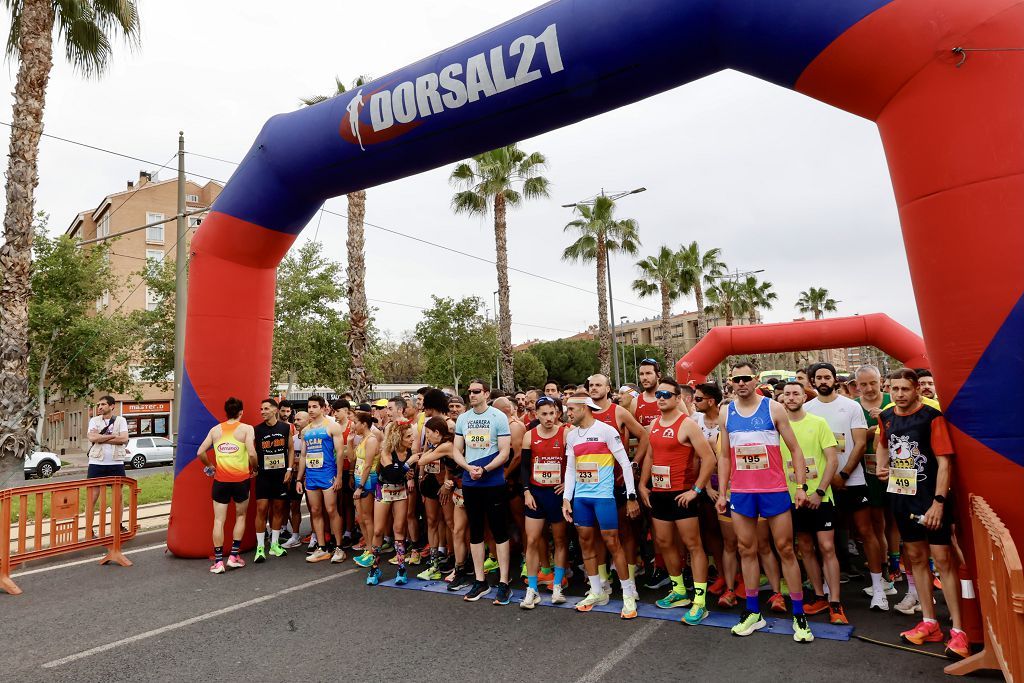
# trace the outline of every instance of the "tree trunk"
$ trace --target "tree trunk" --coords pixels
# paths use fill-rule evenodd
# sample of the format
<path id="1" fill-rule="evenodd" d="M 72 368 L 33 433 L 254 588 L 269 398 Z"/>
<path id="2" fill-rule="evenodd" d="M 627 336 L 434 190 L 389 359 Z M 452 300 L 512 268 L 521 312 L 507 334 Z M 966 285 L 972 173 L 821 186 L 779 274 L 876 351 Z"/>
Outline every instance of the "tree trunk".
<path id="1" fill-rule="evenodd" d="M 671 304 L 667 282 L 662 282 L 660 286 L 661 291 L 662 317 L 661 326 L 662 344 L 664 355 L 664 368 L 674 368 L 673 361 L 670 324 L 671 308 Z"/>
<path id="2" fill-rule="evenodd" d="M 748 314 L 748 325 L 756 325 L 756 308 L 751 308 Z"/>
<path id="3" fill-rule="evenodd" d="M 41 444 L 43 439 L 43 432 L 46 413 L 46 381 L 51 357 L 52 345 L 56 338 L 59 330 L 55 328 L 51 334 L 50 345 L 40 367 L 37 388 L 37 400 L 38 412 L 35 433 L 36 442 Z"/>
<path id="4" fill-rule="evenodd" d="M 294 384 L 295 377 L 295 373 L 290 370 L 287 373 L 287 379 L 286 400 L 290 400 L 289 397 L 292 392 Z"/>
<path id="5" fill-rule="evenodd" d="M 0 408 L 0 460 L 7 459 L 6 465 L 26 456 L 35 443 L 34 410 L 29 399 L 29 380 L 28 307 L 31 285 L 32 220 L 34 212 L 34 192 L 38 182 L 38 150 L 42 131 L 46 89 L 52 65 L 52 41 L 54 10 L 52 0 L 24 0 L 22 5 L 20 43 L 20 60 L 14 97 L 6 190 L 7 205 L 4 220 L 4 244 L 0 249 L 0 271 L 4 274 L 0 289 Z"/>
<path id="6" fill-rule="evenodd" d="M 366 366 L 366 355 L 368 343 L 369 314 L 365 285 L 364 225 L 366 202 L 366 191 L 359 191 L 348 194 L 347 277 L 350 326 L 347 345 L 351 361 L 349 373 L 351 391 L 356 402 L 366 402 L 370 387 L 370 379 Z"/>
<path id="7" fill-rule="evenodd" d="M 702 287 L 699 280 L 694 287 L 694 293 L 697 310 L 697 321 L 698 325 L 696 342 L 703 338 L 708 332 L 708 325 L 707 316 L 704 307 L 704 297 Z"/>
<path id="8" fill-rule="evenodd" d="M 610 356 L 610 333 L 608 317 L 607 292 L 607 255 L 604 235 L 598 235 L 596 259 L 598 303 L 598 330 L 600 372 L 609 378 L 611 371 Z"/>
<path id="9" fill-rule="evenodd" d="M 734 321 L 734 317 L 731 301 L 725 310 L 725 320 L 726 326 L 732 326 Z"/>
<path id="10" fill-rule="evenodd" d="M 514 375 L 514 360 L 511 337 L 511 318 L 508 276 L 506 207 L 504 195 L 497 194 L 494 205 L 496 260 L 499 304 L 498 321 L 498 334 L 502 389 L 507 392 L 512 392 L 515 386 Z"/>

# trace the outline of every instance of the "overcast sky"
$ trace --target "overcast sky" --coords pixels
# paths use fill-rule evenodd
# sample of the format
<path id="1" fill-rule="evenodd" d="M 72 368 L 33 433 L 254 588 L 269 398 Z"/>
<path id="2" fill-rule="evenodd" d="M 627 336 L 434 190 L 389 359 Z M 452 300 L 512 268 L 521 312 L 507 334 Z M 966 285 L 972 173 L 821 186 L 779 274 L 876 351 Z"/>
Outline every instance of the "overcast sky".
<path id="1" fill-rule="evenodd" d="M 876 125 L 782 88 L 733 72 L 724 72 L 621 109 L 520 143 L 524 149 L 548 156 L 552 198 L 527 205 L 509 215 L 509 265 L 594 292 L 594 267 L 562 263 L 560 255 L 570 238 L 561 231 L 572 212 L 559 206 L 607 190 L 648 189 L 619 202 L 618 215 L 639 221 L 643 255 L 696 239 L 704 247 L 721 246 L 727 264 L 742 271 L 762 269 L 780 297 L 765 321 L 786 321 L 800 316 L 794 305 L 802 289 L 825 286 L 839 303 L 839 315 L 884 312 L 920 333 L 894 199 Z M 101 81 L 83 81 L 59 57 L 49 83 L 45 131 L 163 164 L 176 152 L 178 129 L 184 130 L 189 151 L 230 160 L 241 160 L 266 118 L 298 107 L 298 97 L 332 91 L 335 74 L 348 82 L 359 73 L 382 75 L 489 28 L 542 3 L 532 0 L 485 3 L 467 0 L 395 1 L 387 3 L 226 3 L 142 0 L 143 46 L 133 53 L 119 46 L 112 69 Z M 398 335 L 416 324 L 432 293 L 443 296 L 479 295 L 490 304 L 497 283 L 494 267 L 445 250 L 422 245 L 367 226 L 367 290 L 380 328 Z M 451 214 L 448 166 L 368 190 L 367 222 L 494 259 L 491 222 Z M 95 205 L 152 166 L 45 138 L 42 143 L 37 207 L 50 213 L 52 229 L 63 231 L 77 212 Z M 596 295 L 514 272 L 510 275 L 514 341 L 571 335 L 596 321 Z M 628 288 L 636 274 L 633 259 L 619 256 L 612 261 L 616 316 L 637 319 L 661 313 L 658 300 L 639 300 Z M 344 260 L 345 219 L 327 214 L 311 223 L 296 244 L 317 235 L 333 258 Z M 188 170 L 226 180 L 234 166 L 192 157 Z M 7 63 L 5 93 L 13 92 L 17 65 Z M 0 120 L 10 122 L 11 95 L 5 95 Z M 328 201 L 328 209 L 345 211 L 344 197 Z M 673 311 L 694 310 L 692 298 L 678 302 Z M 175 173 L 173 165 L 159 174 L 164 180 Z"/>

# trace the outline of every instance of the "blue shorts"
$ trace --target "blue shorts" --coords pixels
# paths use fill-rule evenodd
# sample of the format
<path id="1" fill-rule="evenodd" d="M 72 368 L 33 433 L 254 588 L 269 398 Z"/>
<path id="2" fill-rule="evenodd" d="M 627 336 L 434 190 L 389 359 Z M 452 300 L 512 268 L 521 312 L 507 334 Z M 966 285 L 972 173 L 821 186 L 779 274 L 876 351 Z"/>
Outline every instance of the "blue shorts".
<path id="1" fill-rule="evenodd" d="M 325 459 L 324 466 L 316 469 L 311 469 L 307 468 L 305 471 L 305 488 L 308 490 L 321 490 L 330 488 L 332 484 L 332 480 L 337 476 L 337 470 L 336 463 L 332 460 L 328 461 Z"/>
<path id="2" fill-rule="evenodd" d="M 368 495 L 372 496 L 377 487 L 378 481 L 378 476 L 376 472 L 371 472 L 369 476 L 370 483 Z M 361 478 L 358 475 L 354 477 L 355 486 L 354 495 L 357 498 L 361 497 L 360 489 L 362 488 Z"/>
<path id="3" fill-rule="evenodd" d="M 767 519 L 778 515 L 790 510 L 792 506 L 790 495 L 788 491 L 765 493 L 747 493 L 733 492 L 730 501 L 730 510 L 745 517 L 756 520 L 759 516 Z"/>
<path id="4" fill-rule="evenodd" d="M 126 477 L 126 472 L 123 464 L 112 464 L 108 465 L 98 464 L 89 464 L 87 470 L 87 478 L 95 478 L 117 476 Z"/>
<path id="5" fill-rule="evenodd" d="M 573 503 L 573 516 L 575 527 L 598 527 L 602 530 L 618 530 L 618 512 L 614 498 L 574 498 Z"/>
<path id="6" fill-rule="evenodd" d="M 563 496 L 555 493 L 555 487 L 537 486 L 530 483 L 529 488 L 537 507 L 535 511 L 524 505 L 524 513 L 527 518 L 547 521 L 551 523 L 557 523 L 565 521 L 562 511 Z"/>

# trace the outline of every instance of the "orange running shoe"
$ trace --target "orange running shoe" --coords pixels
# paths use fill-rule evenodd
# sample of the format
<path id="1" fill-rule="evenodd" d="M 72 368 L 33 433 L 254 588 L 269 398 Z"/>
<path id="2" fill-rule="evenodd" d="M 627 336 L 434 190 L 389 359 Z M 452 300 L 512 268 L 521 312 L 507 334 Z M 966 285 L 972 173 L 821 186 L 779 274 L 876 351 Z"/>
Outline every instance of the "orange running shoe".
<path id="1" fill-rule="evenodd" d="M 830 604 L 829 609 L 829 620 L 831 624 L 838 625 L 847 625 L 849 622 L 841 605 L 833 607 Z"/>
<path id="2" fill-rule="evenodd" d="M 770 608 L 773 612 L 782 613 L 788 612 L 787 611 L 785 600 L 781 593 L 775 593 L 769 598 L 768 603 Z"/>
<path id="3" fill-rule="evenodd" d="M 823 597 L 815 596 L 815 599 L 811 602 L 804 605 L 804 612 L 808 615 L 816 615 L 825 611 L 829 608 L 828 601 Z"/>
<path id="4" fill-rule="evenodd" d="M 735 607 L 738 603 L 738 595 L 733 591 L 727 589 L 718 600 L 718 606 L 721 608 L 730 608 Z"/>
<path id="5" fill-rule="evenodd" d="M 951 629 L 949 639 L 945 645 L 945 649 L 946 655 L 952 659 L 964 659 L 970 655 L 969 645 L 965 632 Z"/>
<path id="6" fill-rule="evenodd" d="M 942 642 L 943 638 L 943 633 L 937 622 L 927 622 L 922 620 L 912 629 L 900 633 L 900 637 L 903 641 L 917 645 L 920 645 L 926 642 Z"/>

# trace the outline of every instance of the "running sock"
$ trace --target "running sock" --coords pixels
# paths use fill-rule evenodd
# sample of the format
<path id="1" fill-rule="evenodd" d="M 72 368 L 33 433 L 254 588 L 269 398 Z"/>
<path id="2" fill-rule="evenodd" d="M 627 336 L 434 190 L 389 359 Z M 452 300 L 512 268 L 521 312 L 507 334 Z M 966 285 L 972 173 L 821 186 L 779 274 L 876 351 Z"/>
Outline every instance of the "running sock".
<path id="1" fill-rule="evenodd" d="M 918 595 L 916 587 L 916 583 L 912 572 L 907 572 L 908 594 L 913 594 L 916 598 Z"/>
<path id="2" fill-rule="evenodd" d="M 529 589 L 535 592 L 539 592 L 538 583 L 538 577 L 535 575 L 527 575 L 528 587 Z"/>
<path id="3" fill-rule="evenodd" d="M 759 613 L 760 611 L 758 596 L 758 591 L 755 589 L 748 589 L 746 591 L 746 606 L 747 610 L 753 613 Z"/>
<path id="4" fill-rule="evenodd" d="M 630 581 L 635 581 L 637 565 L 635 564 L 628 564 L 628 576 Z"/>
<path id="5" fill-rule="evenodd" d="M 792 604 L 793 616 L 804 615 L 803 604 L 803 591 L 790 591 L 790 597 Z"/>
<path id="6" fill-rule="evenodd" d="M 938 624 L 938 620 L 937 619 L 927 618 L 923 618 L 923 621 L 926 623 Z"/>
<path id="7" fill-rule="evenodd" d="M 557 565 L 554 569 L 554 573 L 553 586 L 561 586 L 563 582 L 565 574 L 565 568 Z"/>
<path id="8" fill-rule="evenodd" d="M 884 587 L 882 583 L 882 574 L 880 573 L 870 572 L 871 579 L 873 591 L 876 595 L 877 594 L 884 592 Z"/>
<path id="9" fill-rule="evenodd" d="M 405 557 L 406 549 L 404 540 L 396 540 L 395 542 L 397 561 L 398 559 L 398 571 L 404 573 L 406 569 L 406 561 Z"/>
<path id="10" fill-rule="evenodd" d="M 602 564 L 598 566 L 598 574 L 602 582 L 605 582 L 609 580 L 609 575 L 608 568 L 606 564 Z"/>
<path id="11" fill-rule="evenodd" d="M 962 629 L 954 628 L 956 627 L 951 627 L 950 630 L 951 635 L 957 633 L 965 633 Z"/>
<path id="12" fill-rule="evenodd" d="M 681 595 L 686 595 L 686 590 L 683 581 L 682 574 L 675 576 L 670 576 L 673 591 Z"/>
<path id="13" fill-rule="evenodd" d="M 219 562 L 223 561 L 223 546 L 215 546 L 214 550 L 215 562 Z"/>
<path id="14" fill-rule="evenodd" d="M 591 591 L 594 595 L 601 595 L 603 592 L 601 577 L 598 575 L 594 575 L 592 576 L 588 576 L 588 580 L 590 585 Z"/>
<path id="15" fill-rule="evenodd" d="M 899 552 L 895 553 L 890 552 L 888 555 L 888 564 L 891 575 L 896 575 L 899 571 L 900 556 Z"/>
<path id="16" fill-rule="evenodd" d="M 280 541 L 281 530 L 271 530 L 271 542 L 272 546 L 274 545 L 278 545 Z"/>
<path id="17" fill-rule="evenodd" d="M 621 580 L 620 582 L 623 594 L 623 596 L 627 596 L 635 598 L 639 597 L 638 594 L 635 583 L 632 579 Z"/>
<path id="18" fill-rule="evenodd" d="M 261 548 L 264 547 L 266 534 L 265 532 L 257 532 L 256 535 L 257 544 L 257 548 Z"/>
<path id="19" fill-rule="evenodd" d="M 694 582 L 694 604 L 701 607 L 705 606 L 706 601 L 707 582 Z"/>
<path id="20" fill-rule="evenodd" d="M 231 555 L 235 556 L 239 555 L 240 549 L 240 540 L 233 540 L 231 548 Z"/>
<path id="21" fill-rule="evenodd" d="M 446 556 L 447 554 L 447 550 L 446 546 L 442 545 L 439 545 L 437 549 L 438 554 L 441 556 Z"/>
<path id="22" fill-rule="evenodd" d="M 379 561 L 382 550 L 381 551 L 382 546 L 376 545 L 378 546 L 373 546 L 372 551 L 373 559 L 372 568 L 376 570 L 379 566 Z"/>

